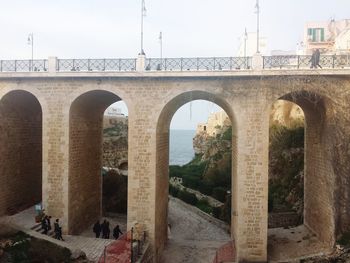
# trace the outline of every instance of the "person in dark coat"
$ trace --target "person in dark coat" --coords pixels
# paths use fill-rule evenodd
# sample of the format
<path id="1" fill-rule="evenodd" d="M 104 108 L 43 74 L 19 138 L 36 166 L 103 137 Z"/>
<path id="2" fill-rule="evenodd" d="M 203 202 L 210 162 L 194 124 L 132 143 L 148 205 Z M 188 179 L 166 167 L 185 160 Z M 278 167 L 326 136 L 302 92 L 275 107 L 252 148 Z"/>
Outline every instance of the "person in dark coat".
<path id="1" fill-rule="evenodd" d="M 113 230 L 113 236 L 116 240 L 117 239 L 119 238 L 119 234 L 122 235 L 123 234 L 120 229 L 118 224 Z"/>
<path id="2" fill-rule="evenodd" d="M 99 238 L 101 233 L 101 225 L 99 221 L 98 221 L 94 224 L 93 228 L 93 232 L 95 233 L 96 238 Z"/>
<path id="3" fill-rule="evenodd" d="M 312 68 L 310 69 L 316 68 L 316 51 L 314 50 L 313 52 L 310 60 L 311 64 L 310 68 Z"/>
<path id="4" fill-rule="evenodd" d="M 320 53 L 319 49 L 317 49 L 313 51 L 310 61 L 311 63 L 311 67 L 309 68 L 315 68 L 319 67 L 322 68 L 322 66 L 320 64 Z"/>
<path id="5" fill-rule="evenodd" d="M 55 236 L 56 239 L 64 241 L 64 240 L 62 236 L 62 229 L 59 225 L 59 219 L 56 219 L 56 220 L 54 224 L 54 228 Z"/>
<path id="6" fill-rule="evenodd" d="M 106 239 L 107 237 L 107 231 L 108 233 L 107 226 L 107 222 L 105 219 L 101 225 L 102 237 L 102 238 Z"/>
<path id="7" fill-rule="evenodd" d="M 46 218 L 46 222 L 48 229 L 49 232 L 52 228 L 51 225 L 51 219 L 52 217 L 51 216 L 47 216 Z"/>
<path id="8" fill-rule="evenodd" d="M 319 64 L 320 62 L 320 53 L 319 49 L 316 49 L 315 54 L 315 68 L 319 67 L 321 68 L 323 67 Z"/>
<path id="9" fill-rule="evenodd" d="M 109 222 L 110 221 L 107 221 L 106 230 L 106 239 L 109 239 L 110 237 L 110 226 L 108 225 L 110 225 Z"/>
<path id="10" fill-rule="evenodd" d="M 41 228 L 43 231 L 44 229 L 43 234 L 47 234 L 48 232 L 47 217 L 48 216 L 44 216 L 41 221 Z"/>

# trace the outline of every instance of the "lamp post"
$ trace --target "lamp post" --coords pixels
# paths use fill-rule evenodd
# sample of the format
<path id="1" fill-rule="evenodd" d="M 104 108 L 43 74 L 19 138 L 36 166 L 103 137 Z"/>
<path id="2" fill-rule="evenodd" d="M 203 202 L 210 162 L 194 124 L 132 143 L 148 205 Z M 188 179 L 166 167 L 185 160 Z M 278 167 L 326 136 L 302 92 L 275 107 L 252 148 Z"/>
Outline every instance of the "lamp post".
<path id="1" fill-rule="evenodd" d="M 163 35 L 161 31 L 159 35 L 160 49 L 160 69 L 162 69 L 162 65 L 163 53 L 163 45 L 162 40 L 163 42 Z"/>
<path id="2" fill-rule="evenodd" d="M 146 15 L 146 13 L 145 0 L 141 0 L 141 48 L 140 55 L 145 55 L 145 53 L 143 47 L 143 43 L 144 27 L 144 18 Z"/>
<path id="3" fill-rule="evenodd" d="M 27 42 L 28 40 L 28 45 L 31 45 L 31 63 L 30 70 L 33 71 L 33 59 L 34 55 L 33 57 L 34 53 L 34 40 L 33 33 L 30 33 L 28 36 Z"/>
<path id="4" fill-rule="evenodd" d="M 246 58 L 246 47 L 248 35 L 247 33 L 247 29 L 245 27 L 244 40 L 244 58 Z"/>
<path id="5" fill-rule="evenodd" d="M 259 37 L 260 21 L 260 11 L 259 0 L 256 0 L 256 4 L 255 9 L 256 7 L 257 21 L 257 53 L 261 53 L 259 51 Z"/>

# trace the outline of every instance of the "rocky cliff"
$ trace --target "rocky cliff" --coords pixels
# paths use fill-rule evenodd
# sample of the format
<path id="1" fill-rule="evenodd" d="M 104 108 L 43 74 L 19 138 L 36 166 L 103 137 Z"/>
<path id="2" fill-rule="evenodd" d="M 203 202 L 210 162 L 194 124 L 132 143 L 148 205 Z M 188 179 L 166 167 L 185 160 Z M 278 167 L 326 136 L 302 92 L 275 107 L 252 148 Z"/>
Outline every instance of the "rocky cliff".
<path id="1" fill-rule="evenodd" d="M 128 147 L 128 126 L 127 117 L 119 116 L 104 116 L 103 143 L 103 152 L 102 163 L 103 167 L 113 168 L 118 169 L 125 170 L 127 169 Z"/>
<path id="2" fill-rule="evenodd" d="M 304 115 L 302 110 L 296 104 L 280 100 L 272 105 L 270 117 L 270 136 L 269 159 L 269 212 L 276 212 L 295 211 L 302 219 L 303 211 L 304 160 Z M 193 141 L 193 147 L 200 160 L 207 163 L 202 178 L 215 184 L 215 181 L 225 180 L 230 187 L 231 177 L 231 145 L 232 129 L 227 114 L 225 118 L 209 118 L 207 123 L 198 125 L 197 131 Z M 215 126 L 215 130 L 207 128 Z"/>

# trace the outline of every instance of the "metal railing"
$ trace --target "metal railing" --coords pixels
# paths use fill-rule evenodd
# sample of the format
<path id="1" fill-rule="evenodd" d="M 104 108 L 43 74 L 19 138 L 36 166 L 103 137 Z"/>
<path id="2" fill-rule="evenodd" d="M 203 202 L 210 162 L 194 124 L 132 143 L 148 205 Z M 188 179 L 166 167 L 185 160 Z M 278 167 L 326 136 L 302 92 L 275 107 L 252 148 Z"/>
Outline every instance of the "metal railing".
<path id="1" fill-rule="evenodd" d="M 275 68 L 283 69 L 294 69 L 311 68 L 311 56 L 303 55 L 290 55 L 286 56 L 263 56 L 263 69 L 277 69 Z M 350 67 L 350 55 L 321 55 L 319 63 L 322 68 L 341 68 Z"/>
<path id="2" fill-rule="evenodd" d="M 99 259 L 98 263 L 135 263 L 139 258 L 142 254 L 143 248 L 146 242 L 146 233 L 147 232 L 143 231 L 139 233 L 132 228 L 131 230 L 124 234 L 115 241 L 105 247 L 103 253 Z"/>
<path id="3" fill-rule="evenodd" d="M 41 71 L 47 71 L 48 69 L 48 60 L 0 60 L 0 72 L 29 72 L 36 71 L 34 72 Z"/>
<path id="4" fill-rule="evenodd" d="M 136 71 L 136 59 L 57 59 L 57 71 Z"/>
<path id="5" fill-rule="evenodd" d="M 145 70 L 148 71 L 199 71 L 203 70 L 204 71 L 226 70 L 251 69 L 251 57 L 199 57 L 197 58 L 162 58 L 164 59 L 156 58 L 150 58 L 146 59 L 146 65 Z"/>
<path id="6" fill-rule="evenodd" d="M 147 58 L 139 64 L 145 63 L 144 70 L 149 71 L 227 71 L 254 69 L 254 65 L 252 65 L 252 57 L 199 57 L 197 58 Z M 49 71 L 66 72 L 74 72 L 78 71 L 87 72 L 91 72 L 95 71 L 102 72 L 108 71 L 113 72 L 131 72 L 137 70 L 137 59 L 132 58 L 128 59 L 57 59 L 50 63 L 54 68 Z M 303 55 L 290 55 L 286 56 L 263 56 L 263 69 L 306 69 L 311 67 L 311 56 Z M 48 60 L 0 60 L 0 72 L 43 72 L 48 71 Z M 320 66 L 327 69 L 338 68 L 350 68 L 350 54 L 342 55 L 320 55 Z"/>

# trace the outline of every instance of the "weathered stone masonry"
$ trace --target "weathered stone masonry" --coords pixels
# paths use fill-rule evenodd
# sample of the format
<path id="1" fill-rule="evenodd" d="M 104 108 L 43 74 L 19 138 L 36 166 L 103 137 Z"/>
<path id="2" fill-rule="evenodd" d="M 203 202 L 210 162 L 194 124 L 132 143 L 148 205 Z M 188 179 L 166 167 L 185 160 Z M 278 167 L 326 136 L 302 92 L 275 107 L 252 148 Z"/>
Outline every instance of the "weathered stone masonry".
<path id="1" fill-rule="evenodd" d="M 0 189 L 9 189 L 0 193 L 0 214 L 6 214 L 8 207 L 18 202 L 8 194 L 15 190 L 8 173 L 16 167 L 27 170 L 33 170 L 32 176 L 22 176 L 20 172 L 11 175 L 17 181 L 27 185 L 33 183 L 33 192 L 26 195 L 40 195 L 38 171 L 42 161 L 42 199 L 45 207 L 52 216 L 61 218 L 65 232 L 77 233 L 99 217 L 101 210 L 101 182 L 100 178 L 102 113 L 110 104 L 121 99 L 125 101 L 129 109 L 128 198 L 128 227 L 137 222 L 145 224 L 152 242 L 155 255 L 159 255 L 166 240 L 168 178 L 169 124 L 175 111 L 187 102 L 197 99 L 209 100 L 221 106 L 229 116 L 234 127 L 233 140 L 232 232 L 239 261 L 267 261 L 267 222 L 269 114 L 273 103 L 280 98 L 295 102 L 302 107 L 306 117 L 305 186 L 305 224 L 323 240 L 333 245 L 336 236 L 350 228 L 350 196 L 349 147 L 350 79 L 348 70 L 325 71 L 321 75 L 314 71 L 290 71 L 193 72 L 99 73 L 94 72 L 50 73 L 0 73 L 0 129 L 9 131 L 16 127 L 20 132 L 1 133 L 0 146 Z M 9 105 L 6 98 L 19 91 L 26 94 L 23 105 L 29 105 L 40 117 L 35 118 L 15 100 Z M 32 160 L 30 167 L 26 166 L 25 158 L 17 158 L 11 153 L 14 148 L 19 150 L 17 139 L 21 139 L 22 148 Z M 10 118 L 7 113 L 14 107 L 18 110 L 18 117 Z M 33 97 L 37 99 L 37 106 L 32 107 Z M 18 128 L 19 123 L 26 124 L 26 128 Z M 41 127 L 42 117 L 42 135 L 35 127 Z M 42 141 L 42 156 L 40 150 Z"/>

